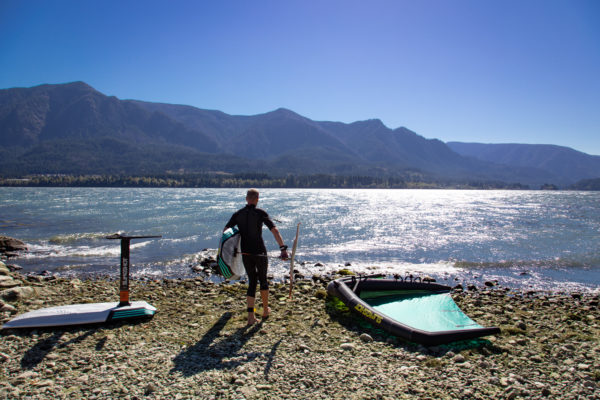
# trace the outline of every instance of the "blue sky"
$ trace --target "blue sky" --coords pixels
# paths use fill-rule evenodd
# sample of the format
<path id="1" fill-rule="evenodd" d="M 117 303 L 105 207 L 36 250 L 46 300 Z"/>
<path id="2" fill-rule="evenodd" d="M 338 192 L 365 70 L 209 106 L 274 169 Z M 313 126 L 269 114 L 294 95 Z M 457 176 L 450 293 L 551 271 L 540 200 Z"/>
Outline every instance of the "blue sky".
<path id="1" fill-rule="evenodd" d="M 377 118 L 391 128 L 406 127 L 423 136 L 442 140 L 493 143 L 546 143 L 566 146 L 600 156 L 600 1 L 594 0 L 363 0 L 182 1 L 94 0 L 0 0 L 0 88 L 27 87 L 48 83 L 84 81 L 105 94 L 120 98 L 192 105 L 203 109 L 217 109 L 230 114 L 253 115 L 284 107 L 312 119 L 348 122 Z"/>

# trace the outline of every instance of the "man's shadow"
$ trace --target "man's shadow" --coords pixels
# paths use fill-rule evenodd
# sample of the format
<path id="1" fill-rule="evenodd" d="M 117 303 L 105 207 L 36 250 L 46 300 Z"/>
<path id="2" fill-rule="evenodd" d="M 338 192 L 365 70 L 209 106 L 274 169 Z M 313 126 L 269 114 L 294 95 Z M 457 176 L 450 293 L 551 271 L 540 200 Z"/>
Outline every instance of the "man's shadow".
<path id="1" fill-rule="evenodd" d="M 186 348 L 179 353 L 173 360 L 174 366 L 171 371 L 172 373 L 177 371 L 181 372 L 184 376 L 191 376 L 203 371 L 212 370 L 232 369 L 245 363 L 250 362 L 263 355 L 268 358 L 267 367 L 271 364 L 279 343 L 276 344 L 270 353 L 258 352 L 242 352 L 240 351 L 253 335 L 261 329 L 260 322 L 249 327 L 238 328 L 234 333 L 218 340 L 222 336 L 221 331 L 233 316 L 233 312 L 225 312 L 195 345 Z M 268 375 L 268 370 L 264 372 Z"/>

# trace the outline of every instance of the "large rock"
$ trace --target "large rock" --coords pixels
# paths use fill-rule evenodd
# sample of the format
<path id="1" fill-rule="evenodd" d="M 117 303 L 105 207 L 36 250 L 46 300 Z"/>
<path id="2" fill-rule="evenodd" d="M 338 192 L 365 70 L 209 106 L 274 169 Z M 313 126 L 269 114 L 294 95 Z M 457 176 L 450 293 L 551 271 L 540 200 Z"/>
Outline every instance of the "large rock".
<path id="1" fill-rule="evenodd" d="M 0 289 L 12 288 L 13 287 L 19 286 L 23 283 L 21 281 L 13 279 L 12 277 L 5 275 L 1 275 L 0 273 Z"/>
<path id="2" fill-rule="evenodd" d="M 0 236 L 0 253 L 3 253 L 15 251 L 20 251 L 27 250 L 27 247 L 25 243 L 17 239 L 5 236 Z"/>
<path id="3" fill-rule="evenodd" d="M 0 276 L 5 276 L 9 275 L 10 271 L 8 267 L 2 262 L 0 260 Z"/>
<path id="4" fill-rule="evenodd" d="M 17 287 L 4 290 L 0 292 L 0 298 L 7 301 L 12 301 L 22 299 L 32 298 L 37 295 L 36 291 L 33 287 L 27 286 L 22 287 Z"/>

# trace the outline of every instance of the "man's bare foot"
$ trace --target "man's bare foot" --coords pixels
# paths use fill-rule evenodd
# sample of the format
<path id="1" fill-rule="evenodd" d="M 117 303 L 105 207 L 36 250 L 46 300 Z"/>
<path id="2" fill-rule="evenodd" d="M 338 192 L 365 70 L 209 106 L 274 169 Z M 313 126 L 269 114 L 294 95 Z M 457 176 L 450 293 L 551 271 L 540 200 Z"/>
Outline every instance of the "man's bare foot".
<path id="1" fill-rule="evenodd" d="M 271 308 L 269 307 L 267 307 L 267 309 L 263 311 L 262 320 L 266 320 L 269 316 L 271 312 Z"/>

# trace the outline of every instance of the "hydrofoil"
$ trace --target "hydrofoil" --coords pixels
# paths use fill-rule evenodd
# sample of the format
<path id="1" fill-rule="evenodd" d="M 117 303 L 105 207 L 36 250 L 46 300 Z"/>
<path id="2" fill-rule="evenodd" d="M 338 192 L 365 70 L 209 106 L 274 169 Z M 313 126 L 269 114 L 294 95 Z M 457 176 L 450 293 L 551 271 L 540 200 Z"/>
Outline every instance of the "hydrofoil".
<path id="1" fill-rule="evenodd" d="M 163 236 L 129 236 L 116 234 L 106 237 L 106 239 L 122 241 L 121 242 L 119 302 L 76 304 L 52 307 L 35 310 L 18 316 L 3 325 L 2 329 L 47 327 L 107 323 L 114 321 L 142 318 L 150 318 L 156 313 L 157 309 L 145 301 L 129 301 L 130 243 L 132 239 L 146 239 L 159 238 Z"/>

